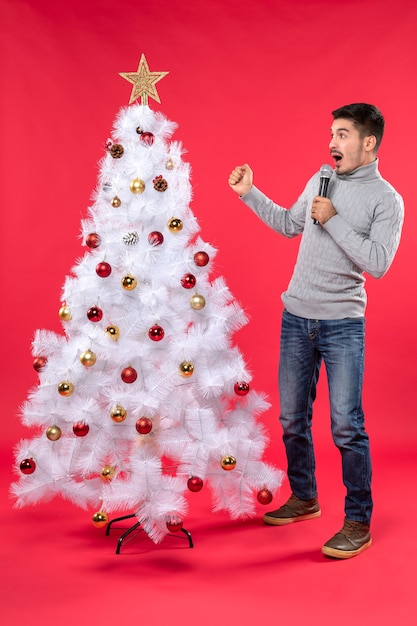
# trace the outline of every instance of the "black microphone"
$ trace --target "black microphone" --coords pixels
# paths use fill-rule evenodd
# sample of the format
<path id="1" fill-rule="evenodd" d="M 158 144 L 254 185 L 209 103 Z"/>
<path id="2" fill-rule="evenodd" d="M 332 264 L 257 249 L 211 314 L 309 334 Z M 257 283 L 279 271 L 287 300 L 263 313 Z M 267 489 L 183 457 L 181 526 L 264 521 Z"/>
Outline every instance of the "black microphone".
<path id="1" fill-rule="evenodd" d="M 320 183 L 319 187 L 318 196 L 327 197 L 329 182 L 333 172 L 332 168 L 329 164 L 324 164 L 320 169 Z M 315 219 L 313 219 L 313 223 L 318 226 L 319 222 Z"/>

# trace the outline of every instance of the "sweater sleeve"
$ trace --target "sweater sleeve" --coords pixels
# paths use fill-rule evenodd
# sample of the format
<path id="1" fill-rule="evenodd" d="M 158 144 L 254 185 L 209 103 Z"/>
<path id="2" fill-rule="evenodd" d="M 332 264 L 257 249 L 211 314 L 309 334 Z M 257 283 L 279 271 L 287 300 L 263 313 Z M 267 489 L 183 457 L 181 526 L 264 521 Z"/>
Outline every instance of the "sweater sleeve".
<path id="1" fill-rule="evenodd" d="M 299 235 L 304 229 L 305 219 L 307 204 L 307 197 L 305 193 L 300 196 L 297 201 L 289 210 L 275 203 L 254 185 L 251 190 L 240 198 L 261 220 L 275 231 L 289 238 Z"/>
<path id="2" fill-rule="evenodd" d="M 355 265 L 375 278 L 380 278 L 386 273 L 393 260 L 399 244 L 404 216 L 404 207 L 402 197 L 394 191 L 386 191 L 381 197 L 375 209 L 372 224 L 368 235 L 358 232 L 338 214 L 326 222 L 323 227 Z"/>

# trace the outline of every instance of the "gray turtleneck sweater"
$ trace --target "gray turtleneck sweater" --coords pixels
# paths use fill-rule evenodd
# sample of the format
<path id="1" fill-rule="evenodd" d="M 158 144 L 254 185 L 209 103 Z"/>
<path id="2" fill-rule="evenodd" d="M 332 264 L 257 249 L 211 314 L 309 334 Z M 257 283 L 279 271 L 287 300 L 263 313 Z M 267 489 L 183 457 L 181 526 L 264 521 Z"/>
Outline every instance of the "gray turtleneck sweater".
<path id="1" fill-rule="evenodd" d="M 297 260 L 292 277 L 287 289 L 282 295 L 283 304 L 290 313 L 300 317 L 312 319 L 338 319 L 364 316 L 366 305 L 365 272 L 376 278 L 382 277 L 392 262 L 399 244 L 404 214 L 403 200 L 393 187 L 383 179 L 378 170 L 378 159 L 370 164 L 359 168 L 347 175 L 332 174 L 327 194 L 334 206 L 337 213 L 322 226 L 314 224 L 310 214 L 313 198 L 318 194 L 320 173 L 316 173 L 309 181 L 300 197 L 289 210 L 277 205 L 254 186 L 241 199 L 271 228 L 287 237 L 293 237 L 302 233 Z"/>

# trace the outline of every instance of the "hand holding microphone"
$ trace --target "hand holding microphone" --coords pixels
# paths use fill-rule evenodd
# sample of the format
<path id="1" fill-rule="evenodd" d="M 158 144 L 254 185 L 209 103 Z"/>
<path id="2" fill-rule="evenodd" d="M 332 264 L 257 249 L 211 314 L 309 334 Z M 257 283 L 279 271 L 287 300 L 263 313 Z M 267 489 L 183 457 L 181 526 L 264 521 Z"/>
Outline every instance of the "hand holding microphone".
<path id="1" fill-rule="evenodd" d="M 311 212 L 311 216 L 315 225 L 321 225 L 328 221 L 336 212 L 331 202 L 328 198 L 328 192 L 329 182 L 333 172 L 331 165 L 323 164 L 320 170 L 320 182 L 318 194 L 314 199 Z"/>

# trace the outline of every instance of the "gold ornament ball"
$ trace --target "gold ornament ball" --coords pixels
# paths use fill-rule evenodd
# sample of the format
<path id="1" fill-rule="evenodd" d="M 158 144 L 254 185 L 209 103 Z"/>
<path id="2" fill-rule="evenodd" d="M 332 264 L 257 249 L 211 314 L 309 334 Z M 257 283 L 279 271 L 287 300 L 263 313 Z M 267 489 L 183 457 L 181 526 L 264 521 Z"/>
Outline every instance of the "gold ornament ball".
<path id="1" fill-rule="evenodd" d="M 71 395 L 74 391 L 74 385 L 70 382 L 66 381 L 62 381 L 58 386 L 58 391 L 61 396 L 67 397 Z"/>
<path id="2" fill-rule="evenodd" d="M 90 350 L 85 350 L 80 356 L 80 361 L 85 367 L 89 367 L 93 366 L 96 362 L 96 357 L 95 353 Z"/>
<path id="3" fill-rule="evenodd" d="M 132 193 L 137 194 L 142 194 L 145 189 L 145 185 L 144 181 L 138 178 L 131 180 L 130 187 L 130 189 Z"/>
<path id="4" fill-rule="evenodd" d="M 192 309 L 196 310 L 200 310 L 204 308 L 206 303 L 205 299 L 202 295 L 196 294 L 190 298 L 190 305 Z"/>
<path id="5" fill-rule="evenodd" d="M 172 218 L 168 223 L 168 227 L 171 232 L 175 233 L 180 232 L 183 228 L 183 223 L 181 219 L 177 218 Z"/>
<path id="6" fill-rule="evenodd" d="M 116 208 L 120 207 L 121 205 L 121 201 L 119 197 L 115 195 L 111 201 L 111 205 Z"/>
<path id="7" fill-rule="evenodd" d="M 113 325 L 109 325 L 105 330 L 106 334 L 114 341 L 117 341 L 119 337 L 120 333 L 120 331 L 118 327 Z"/>
<path id="8" fill-rule="evenodd" d="M 93 514 L 92 521 L 93 525 L 97 528 L 101 528 L 107 525 L 108 521 L 108 515 L 103 511 L 99 511 Z"/>
<path id="9" fill-rule="evenodd" d="M 126 419 L 127 413 L 126 409 L 119 405 L 118 405 L 113 409 L 111 410 L 110 415 L 112 420 L 117 423 L 123 422 Z"/>
<path id="10" fill-rule="evenodd" d="M 185 378 L 192 376 L 194 371 L 194 367 L 192 363 L 187 361 L 185 361 L 180 364 L 179 369 L 181 375 Z"/>
<path id="11" fill-rule="evenodd" d="M 130 291 L 135 289 L 137 285 L 137 281 L 136 278 L 130 275 L 127 275 L 122 278 L 121 282 L 124 289 Z"/>
<path id="12" fill-rule="evenodd" d="M 175 164 L 174 160 L 170 157 L 169 157 L 166 162 L 166 168 L 167 170 L 171 170 L 174 169 L 175 165 Z"/>
<path id="13" fill-rule="evenodd" d="M 61 429 L 57 426 L 51 426 L 46 430 L 46 434 L 47 438 L 51 441 L 56 441 L 60 439 L 62 435 L 62 433 Z"/>
<path id="14" fill-rule="evenodd" d="M 71 312 L 68 306 L 64 305 L 62 305 L 59 310 L 59 315 L 60 319 L 64 321 L 68 321 L 71 320 L 72 316 L 71 317 Z"/>
<path id="15" fill-rule="evenodd" d="M 235 457 L 231 455 L 226 455 L 221 459 L 221 463 L 220 463 L 222 468 L 227 471 L 233 470 L 236 466 L 237 461 Z"/>
<path id="16" fill-rule="evenodd" d="M 102 480 L 106 482 L 110 482 L 114 476 L 116 471 L 116 468 L 110 465 L 105 465 L 101 471 L 100 476 Z"/>

